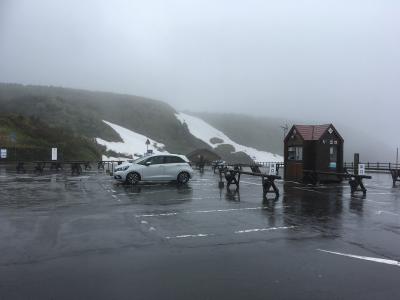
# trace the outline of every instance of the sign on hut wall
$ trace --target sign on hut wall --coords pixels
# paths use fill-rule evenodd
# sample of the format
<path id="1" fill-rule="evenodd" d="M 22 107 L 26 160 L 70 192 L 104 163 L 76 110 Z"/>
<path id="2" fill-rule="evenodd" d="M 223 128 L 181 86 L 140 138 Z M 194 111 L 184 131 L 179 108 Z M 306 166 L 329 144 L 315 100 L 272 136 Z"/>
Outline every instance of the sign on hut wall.
<path id="1" fill-rule="evenodd" d="M 0 158 L 2 159 L 6 159 L 7 157 L 7 149 L 1 149 L 0 152 Z"/>
<path id="2" fill-rule="evenodd" d="M 57 148 L 52 148 L 52 160 L 57 160 Z"/>

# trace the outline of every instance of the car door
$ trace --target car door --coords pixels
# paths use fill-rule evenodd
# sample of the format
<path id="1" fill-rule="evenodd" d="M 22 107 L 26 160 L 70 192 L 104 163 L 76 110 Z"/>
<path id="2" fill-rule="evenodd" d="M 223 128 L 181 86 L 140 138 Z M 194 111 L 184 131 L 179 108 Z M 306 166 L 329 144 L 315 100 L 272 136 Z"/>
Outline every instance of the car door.
<path id="1" fill-rule="evenodd" d="M 171 180 L 176 180 L 182 163 L 185 163 L 183 159 L 179 157 L 175 156 L 166 156 L 165 159 L 165 175 L 166 179 Z"/>
<path id="2" fill-rule="evenodd" d="M 144 166 L 142 170 L 142 179 L 144 180 L 148 180 L 153 181 L 162 180 L 165 178 L 164 165 L 164 156 L 152 156 L 146 160 L 142 163 Z"/>

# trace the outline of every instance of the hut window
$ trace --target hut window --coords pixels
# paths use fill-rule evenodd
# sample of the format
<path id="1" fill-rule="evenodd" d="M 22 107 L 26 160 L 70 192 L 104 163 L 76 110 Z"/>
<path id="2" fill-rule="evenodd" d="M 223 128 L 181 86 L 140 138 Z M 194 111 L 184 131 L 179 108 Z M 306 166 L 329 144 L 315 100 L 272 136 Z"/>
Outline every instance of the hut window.
<path id="1" fill-rule="evenodd" d="M 336 162 L 337 160 L 337 147 L 335 146 L 330 146 L 330 162 Z"/>
<path id="2" fill-rule="evenodd" d="M 294 146 L 296 147 L 288 147 L 288 160 L 302 160 L 303 154 L 303 147 L 299 146 Z"/>

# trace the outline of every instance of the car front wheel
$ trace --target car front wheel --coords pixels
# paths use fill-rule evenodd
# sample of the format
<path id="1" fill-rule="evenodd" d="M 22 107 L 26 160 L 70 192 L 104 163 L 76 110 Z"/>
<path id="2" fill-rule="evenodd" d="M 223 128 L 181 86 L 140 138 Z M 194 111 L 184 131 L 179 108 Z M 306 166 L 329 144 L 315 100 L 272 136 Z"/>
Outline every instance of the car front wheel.
<path id="1" fill-rule="evenodd" d="M 138 173 L 132 172 L 133 173 L 129 173 L 126 178 L 126 183 L 131 184 L 129 185 L 134 185 L 138 183 L 140 180 L 140 175 Z"/>
<path id="2" fill-rule="evenodd" d="M 179 184 L 185 184 L 189 181 L 190 177 L 189 173 L 185 172 L 182 172 L 178 174 L 177 180 Z"/>

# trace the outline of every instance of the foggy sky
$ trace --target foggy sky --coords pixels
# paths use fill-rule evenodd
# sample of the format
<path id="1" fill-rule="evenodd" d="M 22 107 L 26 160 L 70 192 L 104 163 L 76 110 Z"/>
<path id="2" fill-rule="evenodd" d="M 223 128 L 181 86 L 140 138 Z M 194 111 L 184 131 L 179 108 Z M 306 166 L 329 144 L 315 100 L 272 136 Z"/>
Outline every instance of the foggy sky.
<path id="1" fill-rule="evenodd" d="M 0 81 L 30 84 L 51 85 L 126 93 L 154 98 L 168 102 L 178 110 L 236 112 L 303 120 L 307 123 L 341 122 L 375 135 L 381 134 L 392 147 L 400 145 L 400 96 L 400 1 L 380 0 L 376 1 L 362 0 L 305 1 L 297 0 L 256 1 L 252 0 L 163 0 L 124 1 L 74 0 L 0 0 Z"/>

